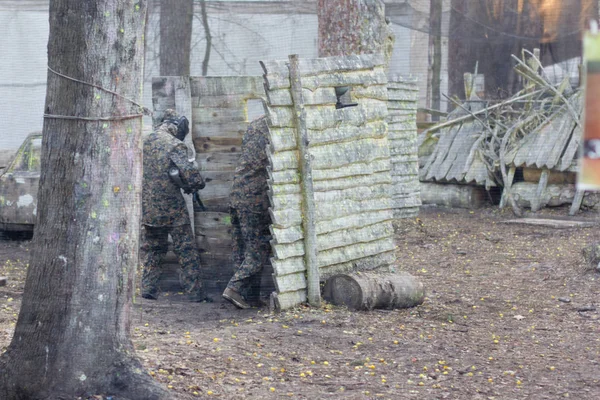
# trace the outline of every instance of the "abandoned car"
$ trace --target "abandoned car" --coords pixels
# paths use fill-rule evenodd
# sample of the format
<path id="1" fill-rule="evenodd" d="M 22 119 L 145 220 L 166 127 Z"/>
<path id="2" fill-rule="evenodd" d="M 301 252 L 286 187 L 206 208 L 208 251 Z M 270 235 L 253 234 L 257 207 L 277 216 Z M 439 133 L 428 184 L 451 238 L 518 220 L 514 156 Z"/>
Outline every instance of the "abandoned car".
<path id="1" fill-rule="evenodd" d="M 40 176 L 40 163 L 42 132 L 35 132 L 28 135 L 24 142 L 2 169 L 0 165 L 0 231 L 11 232 L 32 232 L 36 217 L 38 187 Z"/>

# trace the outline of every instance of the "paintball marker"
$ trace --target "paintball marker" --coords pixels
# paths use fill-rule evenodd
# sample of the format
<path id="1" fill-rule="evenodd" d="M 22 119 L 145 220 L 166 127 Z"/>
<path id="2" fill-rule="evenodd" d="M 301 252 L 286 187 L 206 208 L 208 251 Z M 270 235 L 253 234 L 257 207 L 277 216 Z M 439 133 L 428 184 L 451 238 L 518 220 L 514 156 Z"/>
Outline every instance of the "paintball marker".
<path id="1" fill-rule="evenodd" d="M 193 206 L 195 212 L 205 211 L 206 209 L 201 200 L 198 191 L 205 187 L 205 183 L 203 180 L 200 186 L 196 189 L 191 188 L 189 184 L 185 183 L 180 175 L 179 169 L 175 167 L 169 168 L 169 176 L 173 182 L 187 194 L 192 194 Z"/>

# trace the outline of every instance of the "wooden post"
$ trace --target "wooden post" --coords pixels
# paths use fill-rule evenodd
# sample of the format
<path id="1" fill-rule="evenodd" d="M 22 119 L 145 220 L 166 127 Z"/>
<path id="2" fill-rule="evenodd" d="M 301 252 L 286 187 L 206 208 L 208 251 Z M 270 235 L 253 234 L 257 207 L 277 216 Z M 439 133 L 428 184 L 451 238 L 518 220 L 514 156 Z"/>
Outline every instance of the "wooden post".
<path id="1" fill-rule="evenodd" d="M 500 210 L 506 206 L 507 198 L 511 188 L 516 170 L 516 166 L 512 166 L 509 170 L 507 176 L 507 182 L 504 183 L 504 187 L 501 198 L 499 206 Z"/>
<path id="2" fill-rule="evenodd" d="M 321 303 L 320 288 L 320 279 L 317 261 L 317 244 L 315 224 L 315 212 L 314 195 L 312 174 L 311 157 L 308 151 L 308 141 L 306 125 L 306 113 L 304 107 L 301 78 L 299 68 L 299 59 L 298 54 L 289 55 L 289 68 L 292 98 L 294 106 L 294 118 L 296 130 L 296 138 L 300 161 L 299 166 L 301 179 L 302 207 L 302 220 L 305 256 L 304 256 L 307 274 L 307 295 L 308 301 L 311 306 L 319 307 Z"/>
<path id="3" fill-rule="evenodd" d="M 549 173 L 548 168 L 543 168 L 539 181 L 537 190 L 535 195 L 531 203 L 531 209 L 534 213 L 538 211 L 544 206 L 543 201 L 543 195 L 547 185 Z"/>
<path id="4" fill-rule="evenodd" d="M 571 206 L 570 209 L 569 214 L 570 216 L 574 216 L 579 210 L 581 206 L 583 199 L 585 191 L 583 190 L 577 190 Z"/>

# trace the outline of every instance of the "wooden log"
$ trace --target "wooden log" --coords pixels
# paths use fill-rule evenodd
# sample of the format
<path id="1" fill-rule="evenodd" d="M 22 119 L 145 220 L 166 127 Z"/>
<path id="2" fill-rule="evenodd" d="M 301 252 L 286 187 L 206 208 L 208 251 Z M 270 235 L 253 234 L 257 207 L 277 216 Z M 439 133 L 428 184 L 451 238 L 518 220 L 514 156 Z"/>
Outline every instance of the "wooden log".
<path id="1" fill-rule="evenodd" d="M 546 206 L 554 207 L 568 204 L 572 204 L 575 197 L 576 191 L 575 185 L 570 184 L 558 185 L 547 185 L 538 197 L 539 184 L 527 182 L 520 182 L 513 184 L 511 192 L 518 205 L 522 207 L 531 207 L 537 201 Z"/>
<path id="2" fill-rule="evenodd" d="M 333 304 L 346 306 L 354 310 L 372 310 L 377 308 L 392 309 L 413 307 L 423 303 L 425 295 L 424 285 L 409 274 L 392 273 L 386 274 L 366 273 L 336 274 L 328 279 L 324 288 L 324 298 Z"/>
<path id="3" fill-rule="evenodd" d="M 483 206 L 487 200 L 486 192 L 484 188 L 480 186 L 445 184 L 430 183 L 428 182 L 421 182 L 420 189 L 422 204 L 434 204 L 440 206 L 471 209 Z"/>
<path id="4" fill-rule="evenodd" d="M 289 79 L 291 86 L 291 92 L 294 108 L 294 116 L 296 131 L 297 146 L 300 158 L 299 167 L 301 178 L 300 186 L 302 197 L 301 207 L 302 215 L 304 257 L 307 274 L 307 296 L 310 306 L 319 307 L 321 302 L 319 280 L 319 272 L 317 264 L 317 244 L 315 224 L 316 216 L 312 172 L 312 159 L 308 151 L 308 145 L 306 115 L 302 93 L 302 84 L 299 66 L 299 58 L 296 54 L 289 56 Z"/>
<path id="5" fill-rule="evenodd" d="M 576 172 L 548 170 L 548 176 L 547 183 L 550 184 L 574 184 L 576 180 Z M 523 167 L 523 180 L 527 182 L 539 182 L 542 174 L 542 169 Z"/>

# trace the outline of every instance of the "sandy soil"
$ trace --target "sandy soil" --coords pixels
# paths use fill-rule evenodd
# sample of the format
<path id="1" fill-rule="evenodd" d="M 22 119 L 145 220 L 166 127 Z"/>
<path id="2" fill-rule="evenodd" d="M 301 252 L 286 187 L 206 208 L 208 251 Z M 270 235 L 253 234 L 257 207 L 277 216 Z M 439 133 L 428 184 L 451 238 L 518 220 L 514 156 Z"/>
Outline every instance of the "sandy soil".
<path id="1" fill-rule="evenodd" d="M 270 399 L 558 399 L 600 399 L 599 367 L 600 327 L 597 306 L 600 275 L 584 263 L 581 248 L 600 239 L 599 227 L 561 229 L 504 223 L 514 218 L 510 211 L 487 208 L 474 211 L 426 208 L 420 216 L 397 224 L 398 266 L 421 279 L 429 292 L 423 305 L 412 309 L 356 312 L 328 305 L 318 309 L 303 307 L 272 315 L 268 309 L 237 310 L 227 303 L 187 303 L 177 292 L 162 296 L 157 302 L 136 298 L 132 337 L 136 350 L 150 374 L 173 392 L 173 398 Z M 19 307 L 31 241 L 0 240 L 0 276 L 9 276 L 8 286 L 0 287 L 0 351 L 4 351 L 10 342 Z M 537 217 L 567 219 L 567 208 L 538 212 Z M 583 212 L 575 219 L 598 222 L 598 214 Z"/>

